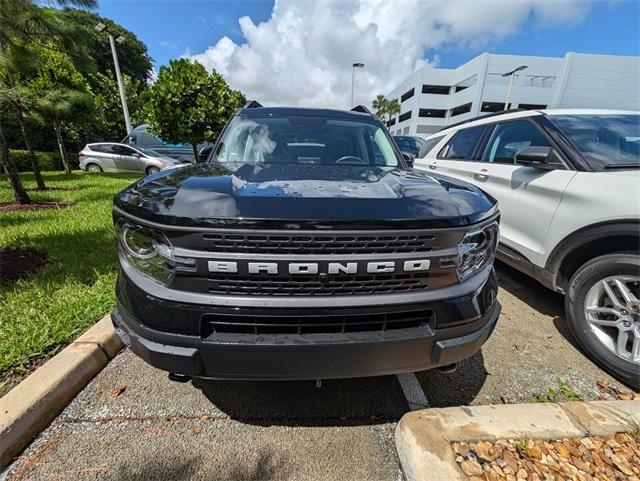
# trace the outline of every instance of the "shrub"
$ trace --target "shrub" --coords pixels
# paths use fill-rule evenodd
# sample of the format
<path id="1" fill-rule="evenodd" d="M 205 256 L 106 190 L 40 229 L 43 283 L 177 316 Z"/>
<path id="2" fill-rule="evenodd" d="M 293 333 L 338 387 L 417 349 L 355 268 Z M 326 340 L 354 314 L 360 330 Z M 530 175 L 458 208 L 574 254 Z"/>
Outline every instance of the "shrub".
<path id="1" fill-rule="evenodd" d="M 59 152 L 55 151 L 51 152 L 43 151 L 35 151 L 42 171 L 50 171 L 63 170 L 63 164 Z M 31 162 L 27 150 L 11 149 L 10 154 L 16 165 L 19 172 L 28 172 L 32 170 Z M 74 162 L 73 154 L 68 153 L 72 166 L 77 167 L 77 161 Z"/>

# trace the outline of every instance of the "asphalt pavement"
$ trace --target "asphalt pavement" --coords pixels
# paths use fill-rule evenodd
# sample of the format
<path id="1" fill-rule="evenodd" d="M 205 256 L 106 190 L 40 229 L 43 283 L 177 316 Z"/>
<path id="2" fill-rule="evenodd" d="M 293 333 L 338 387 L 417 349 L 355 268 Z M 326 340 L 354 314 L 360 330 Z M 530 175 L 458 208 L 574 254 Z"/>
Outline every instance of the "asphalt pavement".
<path id="1" fill-rule="evenodd" d="M 119 354 L 76 398 L 2 476 L 7 480 L 118 480 L 122 481 L 207 480 L 402 480 L 392 437 L 396 423 L 406 411 L 424 406 L 445 406 L 529 402 L 534 394 L 545 392 L 560 379 L 584 399 L 615 398 L 615 389 L 626 389 L 592 363 L 574 346 L 563 318 L 563 299 L 513 269 L 498 264 L 497 269 L 501 289 L 498 297 L 504 308 L 496 330 L 481 352 L 461 364 L 455 373 L 425 372 L 416 375 L 323 381 L 319 389 L 314 382 L 254 382 L 194 380 L 183 384 L 168 381 L 165 373 L 152 368 L 126 350 Z M 612 389 L 603 392 L 595 382 L 606 381 Z"/>

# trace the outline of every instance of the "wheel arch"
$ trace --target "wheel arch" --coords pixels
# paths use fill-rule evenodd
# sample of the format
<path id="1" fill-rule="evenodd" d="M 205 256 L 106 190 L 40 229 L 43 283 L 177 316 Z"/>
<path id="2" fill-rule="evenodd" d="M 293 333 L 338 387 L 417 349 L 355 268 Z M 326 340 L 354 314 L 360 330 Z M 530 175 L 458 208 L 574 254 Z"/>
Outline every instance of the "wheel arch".
<path id="1" fill-rule="evenodd" d="M 591 259 L 607 254 L 626 251 L 640 252 L 640 219 L 624 219 L 597 223 L 582 228 L 568 235 L 554 248 L 548 259 L 544 269 L 551 277 L 551 287 L 555 290 L 564 292 L 572 276 L 580 266 Z"/>

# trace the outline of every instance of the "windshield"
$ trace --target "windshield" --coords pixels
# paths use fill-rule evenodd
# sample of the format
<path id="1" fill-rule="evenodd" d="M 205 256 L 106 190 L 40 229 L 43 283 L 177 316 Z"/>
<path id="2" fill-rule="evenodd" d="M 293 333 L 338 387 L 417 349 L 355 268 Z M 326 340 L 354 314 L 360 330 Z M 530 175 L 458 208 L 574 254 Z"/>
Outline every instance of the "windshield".
<path id="1" fill-rule="evenodd" d="M 592 168 L 596 170 L 631 168 L 640 168 L 640 114 L 595 114 L 593 115 L 550 115 L 549 119 L 570 138 L 583 155 Z"/>
<path id="2" fill-rule="evenodd" d="M 212 160 L 221 163 L 264 164 L 312 164 L 335 165 L 360 165 L 384 167 L 398 167 L 398 161 L 389 137 L 382 127 L 374 123 L 324 117 L 303 116 L 257 118 L 235 117 L 225 132 L 224 137 L 218 146 Z"/>

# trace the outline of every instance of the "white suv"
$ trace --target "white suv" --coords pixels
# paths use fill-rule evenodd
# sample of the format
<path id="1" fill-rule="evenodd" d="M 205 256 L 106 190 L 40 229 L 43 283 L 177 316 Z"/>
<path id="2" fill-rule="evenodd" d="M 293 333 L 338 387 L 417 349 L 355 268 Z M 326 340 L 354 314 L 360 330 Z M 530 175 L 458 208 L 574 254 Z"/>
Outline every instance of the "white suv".
<path id="1" fill-rule="evenodd" d="M 570 328 L 580 345 L 601 365 L 635 388 L 640 388 L 640 112 L 600 110 L 542 110 L 499 113 L 451 126 L 428 137 L 415 162 L 415 167 L 472 182 L 497 199 L 502 216 L 498 258 L 530 275 L 549 288 L 566 294 L 565 309 Z"/>

